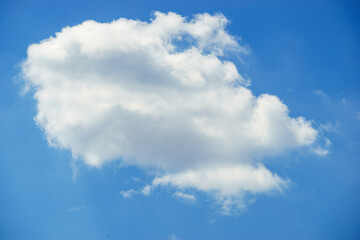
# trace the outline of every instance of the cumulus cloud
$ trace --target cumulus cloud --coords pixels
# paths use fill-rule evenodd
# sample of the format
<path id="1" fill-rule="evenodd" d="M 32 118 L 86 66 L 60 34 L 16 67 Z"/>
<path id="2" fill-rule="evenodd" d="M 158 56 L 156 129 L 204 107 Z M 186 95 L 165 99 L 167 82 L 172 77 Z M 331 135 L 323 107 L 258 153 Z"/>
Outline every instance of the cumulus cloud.
<path id="1" fill-rule="evenodd" d="M 74 158 L 79 159 L 92 166 L 99 167 L 108 161 L 119 160 L 124 164 L 134 165 L 144 168 L 156 168 L 161 170 L 152 182 L 141 191 L 146 195 L 157 186 L 169 185 L 181 189 L 192 188 L 212 194 L 225 209 L 237 202 L 240 206 L 245 193 L 255 194 L 282 189 L 290 181 L 269 171 L 259 162 L 267 156 L 279 154 L 312 144 L 317 137 L 317 132 L 304 117 L 290 117 L 288 108 L 277 96 L 266 94 L 254 96 L 233 62 L 225 59 L 229 54 L 245 52 L 246 48 L 239 45 L 234 37 L 226 31 L 227 19 L 221 14 L 210 15 L 206 13 L 196 15 L 190 20 L 175 13 L 154 12 L 154 18 L 149 22 L 122 18 L 109 23 L 100 23 L 90 20 L 73 27 L 65 27 L 54 36 L 29 46 L 22 70 L 28 85 L 34 89 L 37 108 L 36 122 L 44 131 L 51 146 L 70 150 Z"/>

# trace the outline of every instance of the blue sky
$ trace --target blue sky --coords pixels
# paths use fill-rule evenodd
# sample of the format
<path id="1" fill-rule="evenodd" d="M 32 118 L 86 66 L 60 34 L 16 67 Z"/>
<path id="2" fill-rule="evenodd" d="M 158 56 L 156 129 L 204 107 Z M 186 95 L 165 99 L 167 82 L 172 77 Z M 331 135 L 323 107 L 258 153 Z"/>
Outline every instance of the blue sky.
<path id="1" fill-rule="evenodd" d="M 359 4 L 355 1 L 230 1 L 224 3 L 217 1 L 127 1 L 16 1 L 1 0 L 0 5 L 0 219 L 0 239 L 358 239 L 360 234 L 360 174 L 360 138 L 359 69 L 360 59 Z M 78 146 L 87 146 L 88 139 L 79 134 L 70 140 L 64 129 L 54 133 L 55 141 L 64 135 L 67 142 L 50 147 L 44 129 L 51 130 L 45 121 L 33 121 L 39 110 L 33 95 L 36 91 L 36 86 L 26 94 L 21 94 L 24 80 L 20 76 L 22 62 L 28 59 L 27 50 L 29 45 L 53 36 L 64 27 L 77 25 L 90 19 L 100 22 L 110 22 L 119 18 L 135 19 L 147 22 L 154 18 L 153 11 L 172 12 L 190 19 L 197 13 L 222 14 L 229 22 L 225 29 L 239 44 L 248 50 L 217 57 L 224 60 L 232 61 L 243 78 L 251 80 L 251 85 L 243 88 L 251 90 L 255 98 L 265 93 L 278 97 L 289 109 L 291 119 L 302 115 L 318 133 L 316 140 L 309 143 L 297 142 L 287 148 L 283 147 L 292 139 L 275 138 L 284 142 L 279 153 L 245 144 L 245 151 L 250 148 L 257 153 L 246 155 L 254 168 L 259 161 L 271 172 L 281 176 L 273 186 L 281 186 L 281 191 L 261 190 L 258 195 L 240 191 L 231 196 L 247 205 L 235 214 L 225 214 L 219 210 L 225 204 L 210 192 L 214 189 L 221 195 L 226 186 L 204 190 L 198 183 L 181 188 L 173 182 L 158 187 L 153 182 L 154 178 L 183 176 L 183 169 L 194 169 L 193 165 L 182 165 L 182 159 L 160 163 L 160 168 L 153 169 L 152 155 L 157 156 L 151 149 L 143 154 L 124 151 L 130 157 L 116 156 L 106 164 L 100 148 L 99 165 L 92 164 L 86 150 L 78 150 L 78 161 L 74 161 L 72 155 Z M 139 193 L 147 185 L 156 188 L 148 195 Z M 181 193 L 196 197 L 195 201 L 176 196 Z M 131 189 L 136 193 L 125 199 L 122 193 Z M 328 151 L 327 155 L 314 153 L 317 148 Z M 213 154 L 226 154 L 225 145 Z M 230 134 L 230 138 L 242 142 L 244 138 Z M 45 114 L 57 108 L 51 105 L 44 110 Z M 46 62 L 38 66 L 40 70 L 48 70 Z M 136 71 L 146 71 L 142 64 Z M 168 145 L 160 146 L 167 153 Z M 209 40 L 200 36 L 198 42 Z M 264 187 L 253 184 L 248 188 Z M 222 46 L 223 38 L 215 45 Z M 269 149 L 278 148 L 275 142 Z M 206 165 L 206 159 L 199 163 Z M 188 34 L 196 37 L 196 32 Z M 215 88 L 205 88 L 211 92 Z M 187 98 L 194 99 L 190 93 Z"/>

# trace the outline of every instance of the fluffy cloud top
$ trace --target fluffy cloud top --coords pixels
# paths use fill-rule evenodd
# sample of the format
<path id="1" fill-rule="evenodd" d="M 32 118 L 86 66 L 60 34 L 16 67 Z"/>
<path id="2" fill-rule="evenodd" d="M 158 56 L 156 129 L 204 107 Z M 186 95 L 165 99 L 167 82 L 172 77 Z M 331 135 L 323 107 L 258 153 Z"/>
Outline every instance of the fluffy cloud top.
<path id="1" fill-rule="evenodd" d="M 258 193 L 282 189 L 288 181 L 272 173 L 258 162 L 265 157 L 312 144 L 317 136 L 317 131 L 313 129 L 310 122 L 301 117 L 290 118 L 288 108 L 275 96 L 267 94 L 255 97 L 246 86 L 234 63 L 224 60 L 224 53 L 245 51 L 226 30 L 227 19 L 222 15 L 199 14 L 189 20 L 177 14 L 156 12 L 150 22 L 122 18 L 110 23 L 100 23 L 93 21 L 86 21 L 74 27 L 66 27 L 54 36 L 28 47 L 28 56 L 23 65 L 23 74 L 28 84 L 34 88 L 37 105 L 36 123 L 45 131 L 47 139 L 52 146 L 70 150 L 75 158 L 81 159 L 90 165 L 98 167 L 107 162 L 119 159 L 124 163 L 144 167 L 155 167 L 162 170 L 163 175 L 155 177 L 151 187 L 169 184 L 177 188 L 193 188 L 214 194 L 225 201 L 242 197 L 246 192 Z"/>

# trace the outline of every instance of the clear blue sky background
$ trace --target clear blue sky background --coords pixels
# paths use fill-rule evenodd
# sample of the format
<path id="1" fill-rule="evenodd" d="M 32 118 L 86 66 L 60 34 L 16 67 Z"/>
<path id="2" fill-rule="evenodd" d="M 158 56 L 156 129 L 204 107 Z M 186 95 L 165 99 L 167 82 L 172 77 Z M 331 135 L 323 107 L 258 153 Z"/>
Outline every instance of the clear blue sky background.
<path id="1" fill-rule="evenodd" d="M 360 4 L 356 1 L 170 1 L 80 1 L 0 0 L 0 239 L 167 239 L 174 234 L 179 239 L 360 239 L 360 74 Z M 255 94 L 268 93 L 279 96 L 289 108 L 292 116 L 303 116 L 314 121 L 314 127 L 331 122 L 335 129 L 324 134 L 333 142 L 328 156 L 321 157 L 303 151 L 269 160 L 265 163 L 268 168 L 282 176 L 287 176 L 294 183 L 282 194 L 257 197 L 255 202 L 240 216 L 227 217 L 217 214 L 211 202 L 207 201 L 205 196 L 195 204 L 184 203 L 173 198 L 166 190 L 157 192 L 147 197 L 140 195 L 127 200 L 122 197 L 119 191 L 142 186 L 151 179 L 146 173 L 134 167 L 118 168 L 115 162 L 99 169 L 80 166 L 76 182 L 72 178 L 71 153 L 49 147 L 43 133 L 35 124 L 36 106 L 31 94 L 20 96 L 19 63 L 25 59 L 27 46 L 49 37 L 65 26 L 78 24 L 88 19 L 104 22 L 123 17 L 148 21 L 153 10 L 170 11 L 186 16 L 204 12 L 214 13 L 221 12 L 231 21 L 228 29 L 231 34 L 242 37 L 242 42 L 250 47 L 252 53 L 244 58 L 246 64 L 237 63 L 239 71 L 252 79 L 251 89 Z M 132 181 L 131 177 L 139 177 L 142 182 Z M 320 89 L 323 94 L 316 94 Z"/>

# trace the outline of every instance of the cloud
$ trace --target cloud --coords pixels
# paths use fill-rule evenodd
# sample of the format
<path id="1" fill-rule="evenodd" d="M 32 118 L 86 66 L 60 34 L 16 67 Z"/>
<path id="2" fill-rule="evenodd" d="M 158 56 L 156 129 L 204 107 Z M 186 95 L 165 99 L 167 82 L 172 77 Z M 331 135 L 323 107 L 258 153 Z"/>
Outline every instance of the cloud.
<path id="1" fill-rule="evenodd" d="M 131 190 L 124 191 L 120 191 L 120 193 L 123 197 L 124 198 L 131 198 L 131 197 L 135 192 L 135 190 L 133 189 L 129 189 Z"/>
<path id="2" fill-rule="evenodd" d="M 154 12 L 154 18 L 149 22 L 122 18 L 109 23 L 100 23 L 90 20 L 73 27 L 65 27 L 54 36 L 29 46 L 22 70 L 28 86 L 32 87 L 37 105 L 36 123 L 43 129 L 50 146 L 71 150 L 74 159 L 82 160 L 88 165 L 100 167 L 107 162 L 118 160 L 125 164 L 159 169 L 162 174 L 156 175 L 154 181 L 143 189 L 141 193 L 148 195 L 156 186 L 169 185 L 181 189 L 192 188 L 209 193 L 225 208 L 237 204 L 241 207 L 245 193 L 257 194 L 281 189 L 286 186 L 289 180 L 272 173 L 260 162 L 268 156 L 280 154 L 313 144 L 319 134 L 304 117 L 290 117 L 288 108 L 277 96 L 266 94 L 254 96 L 233 62 L 226 60 L 228 55 L 243 53 L 248 50 L 238 44 L 235 37 L 226 32 L 225 28 L 228 21 L 222 14 L 198 14 L 189 20 L 175 13 Z"/>
<path id="3" fill-rule="evenodd" d="M 144 187 L 143 188 L 140 192 L 142 194 L 146 196 L 148 196 L 151 192 L 151 186 L 149 185 L 147 185 Z"/>
<path id="4" fill-rule="evenodd" d="M 329 97 L 327 95 L 323 90 L 319 89 L 318 90 L 314 90 L 314 94 L 316 94 L 324 98 L 325 98 Z"/>
<path id="5" fill-rule="evenodd" d="M 322 136 L 319 138 L 318 139 L 318 143 L 314 144 L 313 145 L 311 149 L 312 152 L 321 157 L 323 157 L 327 156 L 330 152 L 330 148 L 332 144 L 330 140 L 326 137 L 325 138 L 324 133 L 331 132 L 337 132 L 337 130 L 339 123 L 337 122 L 334 124 L 333 124 L 329 122 L 325 124 L 320 124 L 318 128 L 318 135 Z"/>
<path id="6" fill-rule="evenodd" d="M 259 164 L 259 166 L 243 165 L 215 168 L 202 168 L 198 170 L 190 170 L 176 174 L 168 174 L 164 176 L 155 178 L 152 184 L 153 186 L 166 185 L 170 184 L 178 187 L 181 189 L 192 187 L 207 192 L 212 192 L 210 191 L 218 192 L 222 195 L 235 195 L 240 194 L 243 192 L 247 192 L 257 193 L 272 190 L 281 190 L 283 186 L 287 184 L 288 181 L 283 179 L 267 170 L 264 166 Z"/>
<path id="7" fill-rule="evenodd" d="M 196 197 L 193 195 L 180 192 L 176 192 L 173 194 L 176 198 L 190 202 L 194 202 L 196 201 Z"/>
<path id="8" fill-rule="evenodd" d="M 85 209 L 87 207 L 85 206 L 77 206 L 79 207 L 70 208 L 63 211 L 66 212 L 76 212 L 82 209 Z"/>
<path id="9" fill-rule="evenodd" d="M 254 194 L 272 191 L 282 191 L 282 189 L 286 188 L 291 181 L 287 179 L 283 179 L 267 170 L 263 165 L 258 164 L 258 166 L 246 165 L 233 165 L 225 167 L 219 167 L 201 168 L 197 170 L 190 170 L 176 174 L 168 174 L 161 177 L 158 177 L 153 180 L 152 187 L 171 185 L 181 189 L 193 188 L 210 194 L 221 206 L 221 213 L 226 215 L 235 214 L 240 210 L 244 209 L 247 204 L 243 198 L 245 193 L 250 193 Z M 186 196 L 181 193 L 181 196 L 185 198 L 190 198 L 190 196 Z"/>
<path id="10" fill-rule="evenodd" d="M 324 148 L 318 147 L 314 148 L 313 147 L 312 151 L 319 156 L 327 156 L 329 154 L 329 150 Z"/>
<path id="11" fill-rule="evenodd" d="M 318 130 L 321 132 L 336 132 L 338 127 L 339 127 L 339 122 L 336 122 L 335 124 L 328 122 L 325 124 L 320 124 Z"/>

